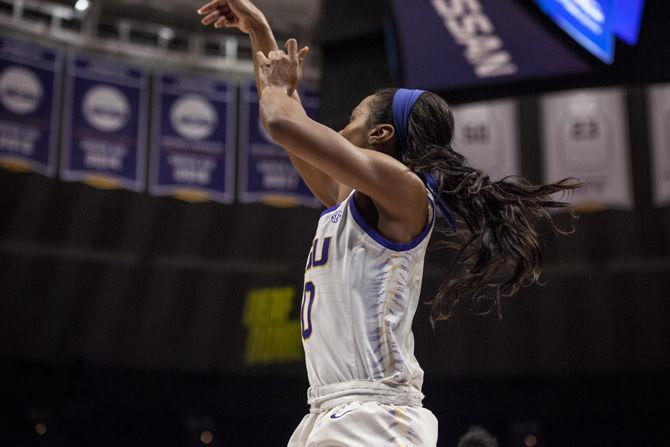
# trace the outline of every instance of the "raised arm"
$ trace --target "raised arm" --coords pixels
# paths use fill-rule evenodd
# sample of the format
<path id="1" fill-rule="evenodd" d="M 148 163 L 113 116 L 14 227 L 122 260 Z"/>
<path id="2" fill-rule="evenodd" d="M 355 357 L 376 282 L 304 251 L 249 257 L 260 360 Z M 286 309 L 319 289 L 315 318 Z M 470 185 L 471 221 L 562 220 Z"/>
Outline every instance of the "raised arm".
<path id="1" fill-rule="evenodd" d="M 394 158 L 380 151 L 364 149 L 355 145 L 351 141 L 372 147 L 392 139 L 395 131 L 392 125 L 383 125 L 371 133 L 361 132 L 362 128 L 367 126 L 367 119 L 364 110 L 369 107 L 369 97 L 355 111 L 352 123 L 341 134 L 309 118 L 298 104 L 290 99 L 289 94 L 299 78 L 299 59 L 296 40 L 290 39 L 287 44 L 288 55 L 282 51 L 272 51 L 267 58 L 259 52 L 260 68 L 259 84 L 261 88 L 260 112 L 263 123 L 275 141 L 291 153 L 326 173 L 340 183 L 358 191 L 372 200 L 379 215 L 378 223 L 383 234 L 390 236 L 396 242 L 407 242 L 419 233 L 424 226 L 427 218 L 426 194 L 423 182 L 403 164 Z"/>
<path id="2" fill-rule="evenodd" d="M 261 87 L 259 83 L 259 67 L 258 52 L 267 55 L 272 51 L 277 51 L 278 47 L 271 28 L 264 14 L 249 0 L 213 0 L 206 4 L 198 10 L 198 14 L 203 15 L 202 25 L 213 25 L 217 28 L 225 27 L 236 28 L 249 35 L 254 56 L 254 70 L 259 96 L 261 93 Z M 340 183 L 319 169 L 292 153 L 288 152 L 290 160 L 314 195 L 326 206 L 331 206 L 338 202 L 342 193 Z M 291 96 L 300 105 L 300 100 L 298 95 L 295 91 Z M 302 49 L 302 57 L 307 51 Z"/>

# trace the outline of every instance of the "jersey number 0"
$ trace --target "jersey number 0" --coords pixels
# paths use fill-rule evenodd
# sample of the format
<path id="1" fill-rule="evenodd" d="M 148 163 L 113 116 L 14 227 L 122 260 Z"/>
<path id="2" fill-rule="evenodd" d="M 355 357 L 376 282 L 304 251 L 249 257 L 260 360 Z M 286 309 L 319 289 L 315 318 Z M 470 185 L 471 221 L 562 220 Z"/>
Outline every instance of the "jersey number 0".
<path id="1" fill-rule="evenodd" d="M 313 328 L 311 318 L 312 307 L 316 294 L 316 290 L 315 285 L 311 282 L 306 282 L 304 288 L 301 309 L 301 326 L 303 339 L 308 339 L 312 334 Z"/>

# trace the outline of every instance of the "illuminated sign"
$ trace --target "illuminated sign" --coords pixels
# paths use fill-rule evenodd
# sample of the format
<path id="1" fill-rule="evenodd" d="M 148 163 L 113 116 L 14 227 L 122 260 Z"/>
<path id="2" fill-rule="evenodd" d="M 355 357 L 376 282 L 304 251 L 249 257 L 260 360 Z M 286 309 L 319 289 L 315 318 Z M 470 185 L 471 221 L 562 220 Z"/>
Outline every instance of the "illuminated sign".
<path id="1" fill-rule="evenodd" d="M 244 326 L 248 328 L 248 335 L 245 352 L 245 365 L 260 365 L 294 363 L 303 359 L 303 350 L 300 337 L 300 320 L 290 318 L 296 302 L 296 290 L 292 287 L 274 287 L 249 290 L 246 297 L 243 319 Z"/>
<path id="2" fill-rule="evenodd" d="M 541 9 L 560 27 L 581 45 L 604 62 L 609 63 L 614 62 L 615 42 L 615 35 L 632 45 L 637 43 L 644 0 L 535 0 Z"/>
<path id="3" fill-rule="evenodd" d="M 640 30 L 642 14 L 644 6 L 644 0 L 615 0 L 616 8 L 614 22 L 615 31 L 618 37 L 630 45 L 637 44 Z"/>

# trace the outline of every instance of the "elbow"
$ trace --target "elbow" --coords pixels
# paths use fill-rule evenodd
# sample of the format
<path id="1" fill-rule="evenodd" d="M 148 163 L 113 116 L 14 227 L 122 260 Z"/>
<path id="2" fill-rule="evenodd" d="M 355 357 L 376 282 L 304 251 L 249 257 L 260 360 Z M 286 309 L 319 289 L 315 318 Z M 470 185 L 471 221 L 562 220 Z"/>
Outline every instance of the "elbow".
<path id="1" fill-rule="evenodd" d="M 264 127 L 271 137 L 275 140 L 280 137 L 283 131 L 286 127 L 285 118 L 279 115 L 275 114 L 264 114 L 263 112 L 261 120 Z"/>
<path id="2" fill-rule="evenodd" d="M 270 136 L 275 142 L 280 143 L 289 130 L 291 121 L 285 114 L 279 113 L 272 113 L 264 112 L 261 108 L 261 121 L 263 126 Z"/>
<path id="3" fill-rule="evenodd" d="M 287 133 L 290 133 L 294 123 L 297 119 L 294 101 L 284 94 L 277 94 L 273 92 L 269 92 L 262 95 L 260 99 L 259 109 L 261 122 L 274 141 L 280 142 Z"/>

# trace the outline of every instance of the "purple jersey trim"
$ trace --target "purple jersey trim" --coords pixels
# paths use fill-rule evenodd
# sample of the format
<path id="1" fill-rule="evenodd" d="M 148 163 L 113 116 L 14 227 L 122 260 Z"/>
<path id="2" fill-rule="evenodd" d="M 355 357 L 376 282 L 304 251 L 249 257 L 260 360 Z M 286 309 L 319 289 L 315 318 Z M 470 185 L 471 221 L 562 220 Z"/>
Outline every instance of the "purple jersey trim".
<path id="1" fill-rule="evenodd" d="M 339 203 L 334 206 L 327 209 L 322 212 L 321 211 L 320 217 L 324 216 L 324 215 L 334 211 L 338 209 L 341 204 L 342 203 Z"/>
<path id="2" fill-rule="evenodd" d="M 360 214 L 356 207 L 354 194 L 349 199 L 349 208 L 355 221 L 361 229 L 379 244 L 388 249 L 395 251 L 407 251 L 412 249 L 419 245 L 423 241 L 430 231 L 435 221 L 435 214 L 433 210 L 432 214 L 432 219 L 426 225 L 422 231 L 416 238 L 409 242 L 405 243 L 395 243 L 388 240 L 376 230 L 367 224 L 364 219 Z M 429 198 L 431 208 L 433 205 L 432 198 Z"/>

